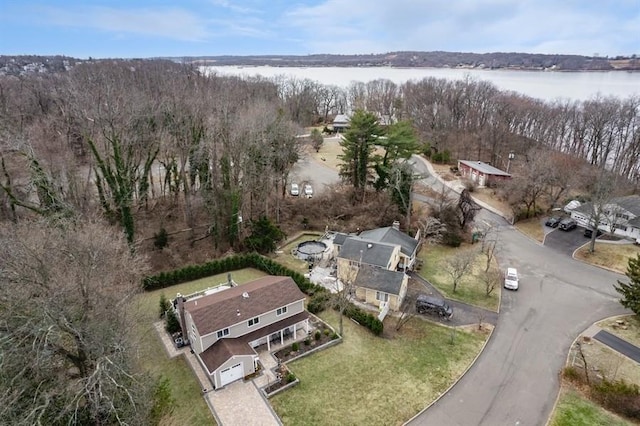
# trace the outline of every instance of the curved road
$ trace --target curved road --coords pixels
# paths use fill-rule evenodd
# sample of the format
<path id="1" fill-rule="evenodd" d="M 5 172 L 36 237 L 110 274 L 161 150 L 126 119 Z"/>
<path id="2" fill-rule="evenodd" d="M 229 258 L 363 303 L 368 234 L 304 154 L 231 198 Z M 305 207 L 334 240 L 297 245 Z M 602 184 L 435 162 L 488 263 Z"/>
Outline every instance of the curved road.
<path id="1" fill-rule="evenodd" d="M 558 374 L 564 365 L 570 345 L 579 334 L 594 322 L 609 316 L 628 312 L 619 303 L 613 284 L 623 276 L 582 263 L 543 246 L 523 235 L 501 218 L 483 210 L 479 218 L 500 225 L 500 247 L 498 257 L 501 268 L 516 267 L 521 277 L 520 290 L 516 292 L 503 291 L 500 315 L 493 336 L 477 361 L 459 382 L 437 402 L 410 421 L 410 425 L 440 425 L 453 426 L 488 425 L 544 425 L 549 417 L 559 390 Z M 425 176 L 425 171 L 417 161 L 416 168 Z M 426 177 L 431 183 L 436 178 Z"/>

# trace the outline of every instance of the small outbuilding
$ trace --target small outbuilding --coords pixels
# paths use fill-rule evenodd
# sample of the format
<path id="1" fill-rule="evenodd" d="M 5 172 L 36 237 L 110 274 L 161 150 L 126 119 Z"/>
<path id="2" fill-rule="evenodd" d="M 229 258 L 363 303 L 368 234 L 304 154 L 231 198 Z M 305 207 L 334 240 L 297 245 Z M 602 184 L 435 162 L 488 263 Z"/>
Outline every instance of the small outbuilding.
<path id="1" fill-rule="evenodd" d="M 344 114 L 339 114 L 334 118 L 333 125 L 333 130 L 336 132 L 342 132 L 346 130 L 346 129 L 350 127 L 350 117 Z"/>
<path id="2" fill-rule="evenodd" d="M 490 186 L 502 181 L 510 179 L 511 175 L 508 173 L 495 167 L 481 161 L 459 160 L 458 163 L 458 168 L 461 174 L 465 177 L 476 183 L 480 187 Z"/>

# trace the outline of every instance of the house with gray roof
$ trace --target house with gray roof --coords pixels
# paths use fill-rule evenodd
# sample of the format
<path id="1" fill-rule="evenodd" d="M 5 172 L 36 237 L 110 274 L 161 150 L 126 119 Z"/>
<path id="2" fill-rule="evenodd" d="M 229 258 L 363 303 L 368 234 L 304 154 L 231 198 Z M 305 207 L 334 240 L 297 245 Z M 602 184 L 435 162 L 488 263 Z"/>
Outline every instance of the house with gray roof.
<path id="1" fill-rule="evenodd" d="M 626 196 L 613 198 L 607 203 L 602 208 L 597 228 L 605 232 L 638 241 L 640 237 L 640 195 L 630 195 Z M 578 207 L 571 211 L 571 217 L 581 226 L 594 229 L 596 212 L 594 211 L 597 206 L 590 202 L 586 202 Z"/>
<path id="2" fill-rule="evenodd" d="M 344 114 L 338 114 L 334 119 L 332 124 L 334 132 L 342 132 L 346 130 L 346 129 L 350 127 L 350 118 L 348 115 Z"/>
<path id="3" fill-rule="evenodd" d="M 304 307 L 305 296 L 290 277 L 278 276 L 266 276 L 245 284 L 225 289 L 209 294 L 199 294 L 193 297 L 178 296 L 177 305 L 183 329 L 183 335 L 187 335 L 192 349 L 215 389 L 254 373 L 257 367 L 258 355 L 254 348 L 265 344 L 269 350 L 273 340 L 283 344 L 285 337 L 291 336 L 295 339 L 299 333 L 305 337 L 309 331 L 308 314 Z"/>
<path id="4" fill-rule="evenodd" d="M 458 160 L 458 169 L 463 176 L 475 183 L 480 187 L 490 186 L 500 182 L 511 178 L 510 174 L 482 161 Z"/>
<path id="5" fill-rule="evenodd" d="M 399 310 L 406 294 L 409 276 L 405 273 L 413 267 L 420 246 L 418 233 L 415 238 L 403 233 L 399 229 L 399 223 L 394 222 L 393 226 L 380 228 L 364 231 L 358 235 L 337 234 L 334 238 L 334 245 L 337 255 L 337 278 L 346 286 L 353 285 L 355 289 L 355 297 L 360 301 L 380 307 L 381 311 L 387 307 L 392 310 Z"/>

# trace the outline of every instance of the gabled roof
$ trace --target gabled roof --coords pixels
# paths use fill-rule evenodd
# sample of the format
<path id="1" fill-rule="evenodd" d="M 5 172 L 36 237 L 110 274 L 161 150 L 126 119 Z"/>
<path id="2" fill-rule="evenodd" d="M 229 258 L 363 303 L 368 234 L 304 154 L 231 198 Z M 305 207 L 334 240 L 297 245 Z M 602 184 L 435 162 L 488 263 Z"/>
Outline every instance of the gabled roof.
<path id="1" fill-rule="evenodd" d="M 305 311 L 259 329 L 238 338 L 224 338 L 219 340 L 200 354 L 201 359 L 211 374 L 232 356 L 247 355 L 252 355 L 256 354 L 255 350 L 250 347 L 249 343 L 263 337 L 305 320 L 309 318 L 309 314 Z"/>
<path id="2" fill-rule="evenodd" d="M 631 195 L 627 196 L 614 198 L 607 204 L 615 204 L 621 207 L 636 216 L 640 216 L 640 195 Z"/>
<path id="3" fill-rule="evenodd" d="M 385 227 L 361 232 L 360 237 L 370 240 L 401 246 L 401 252 L 407 256 L 412 256 L 417 248 L 419 241 L 393 227 Z"/>
<path id="4" fill-rule="evenodd" d="M 338 257 L 356 261 L 362 260 L 362 263 L 386 268 L 390 261 L 393 253 L 395 249 L 394 245 L 367 240 L 357 236 L 353 236 L 346 239 L 341 249 Z"/>
<path id="5" fill-rule="evenodd" d="M 350 119 L 347 115 L 343 114 L 337 114 L 333 121 L 333 125 L 338 124 L 348 124 L 350 123 Z"/>
<path id="6" fill-rule="evenodd" d="M 404 277 L 404 272 L 391 271 L 380 268 L 364 265 L 362 265 L 354 282 L 355 286 L 374 290 L 396 295 L 399 295 L 401 290 Z"/>
<path id="7" fill-rule="evenodd" d="M 510 174 L 503 171 L 486 163 L 480 161 L 458 160 L 460 163 L 486 174 L 490 175 L 501 176 L 511 176 Z"/>
<path id="8" fill-rule="evenodd" d="M 223 329 L 240 322 L 245 321 L 294 302 L 305 299 L 305 295 L 299 289 L 292 278 L 283 276 L 266 276 L 245 284 L 202 297 L 188 300 L 184 303 L 185 310 L 190 313 L 201 337 L 202 336 Z M 249 297 L 243 297 L 244 292 Z"/>

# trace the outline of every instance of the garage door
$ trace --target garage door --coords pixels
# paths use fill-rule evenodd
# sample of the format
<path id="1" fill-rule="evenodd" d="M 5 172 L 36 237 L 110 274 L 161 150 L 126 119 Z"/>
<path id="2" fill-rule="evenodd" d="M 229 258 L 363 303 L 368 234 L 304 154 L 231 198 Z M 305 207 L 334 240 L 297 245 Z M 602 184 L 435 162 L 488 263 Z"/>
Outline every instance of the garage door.
<path id="1" fill-rule="evenodd" d="M 243 378 L 243 371 L 242 364 L 240 363 L 229 368 L 225 369 L 220 372 L 221 386 L 225 386 L 227 384 L 239 379 Z"/>

